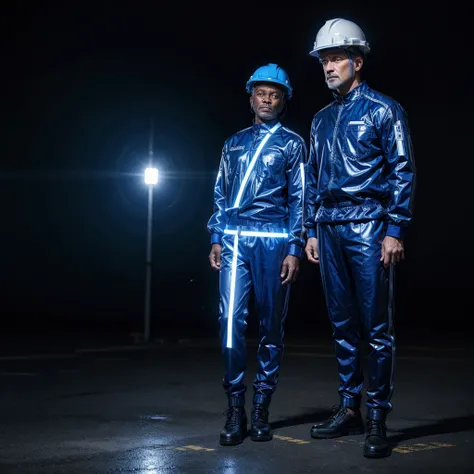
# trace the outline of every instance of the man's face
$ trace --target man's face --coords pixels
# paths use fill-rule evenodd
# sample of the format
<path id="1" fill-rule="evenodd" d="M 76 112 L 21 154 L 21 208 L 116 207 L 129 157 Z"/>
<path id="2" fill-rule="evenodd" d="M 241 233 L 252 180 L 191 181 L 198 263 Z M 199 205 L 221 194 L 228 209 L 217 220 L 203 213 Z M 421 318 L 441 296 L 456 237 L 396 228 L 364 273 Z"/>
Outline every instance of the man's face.
<path id="1" fill-rule="evenodd" d="M 254 86 L 252 94 L 250 98 L 250 104 L 255 114 L 255 121 L 258 123 L 262 123 L 272 121 L 277 119 L 284 106 L 285 96 L 284 91 L 279 87 L 269 83 L 262 83 Z"/>
<path id="2" fill-rule="evenodd" d="M 323 67 L 326 82 L 329 89 L 344 93 L 351 89 L 351 85 L 353 81 L 355 72 L 357 72 L 361 70 L 363 60 L 361 56 L 357 56 L 353 57 L 352 65 L 353 69 L 351 67 L 351 62 L 347 53 L 341 49 L 333 49 L 322 52 L 321 55 L 320 61 Z"/>

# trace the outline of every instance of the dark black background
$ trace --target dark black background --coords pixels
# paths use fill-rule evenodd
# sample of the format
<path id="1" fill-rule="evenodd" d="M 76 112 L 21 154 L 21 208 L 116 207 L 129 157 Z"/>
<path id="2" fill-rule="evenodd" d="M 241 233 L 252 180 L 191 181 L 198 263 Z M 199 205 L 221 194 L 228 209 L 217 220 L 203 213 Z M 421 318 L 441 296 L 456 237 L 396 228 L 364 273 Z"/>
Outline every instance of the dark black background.
<path id="1" fill-rule="evenodd" d="M 2 110 L 0 187 L 1 247 L 0 256 L 1 320 L 3 333 L 66 331 L 139 331 L 143 329 L 147 195 L 142 175 L 147 159 L 150 116 L 154 121 L 155 163 L 160 169 L 162 179 L 154 191 L 152 336 L 199 334 L 217 335 L 217 275 L 208 268 L 209 237 L 205 227 L 212 210 L 212 189 L 224 138 L 252 122 L 244 83 L 258 66 L 274 61 L 288 71 L 295 93 L 283 122 L 308 140 L 311 118 L 332 99 L 318 62 L 309 55 L 316 33 L 328 18 L 343 16 L 362 26 L 372 47 L 364 73 L 370 86 L 397 99 L 408 111 L 418 174 L 414 222 L 406 243 L 406 261 L 398 267 L 396 325 L 402 334 L 463 332 L 462 326 L 473 314 L 472 198 L 473 164 L 470 124 L 471 51 L 460 11 L 455 4 L 421 7 L 409 2 L 289 2 L 279 6 L 273 3 L 225 2 L 218 3 L 120 2 L 14 2 L 1 7 L 1 102 Z M 318 270 L 303 260 L 299 281 L 293 286 L 287 333 L 313 336 L 329 331 Z"/>

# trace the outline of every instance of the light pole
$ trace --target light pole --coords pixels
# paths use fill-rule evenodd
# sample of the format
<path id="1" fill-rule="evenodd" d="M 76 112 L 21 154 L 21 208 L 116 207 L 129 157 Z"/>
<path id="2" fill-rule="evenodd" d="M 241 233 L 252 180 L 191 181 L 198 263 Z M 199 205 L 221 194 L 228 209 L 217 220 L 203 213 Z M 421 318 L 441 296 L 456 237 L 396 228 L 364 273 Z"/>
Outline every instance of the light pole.
<path id="1" fill-rule="evenodd" d="M 148 207 L 147 230 L 146 261 L 145 303 L 144 326 L 144 342 L 149 342 L 150 334 L 150 311 L 151 305 L 150 301 L 151 297 L 151 277 L 152 255 L 152 223 L 153 201 L 153 189 L 158 181 L 158 169 L 153 167 L 153 123 L 151 119 L 149 150 L 149 167 L 145 169 L 144 180 L 148 187 Z"/>

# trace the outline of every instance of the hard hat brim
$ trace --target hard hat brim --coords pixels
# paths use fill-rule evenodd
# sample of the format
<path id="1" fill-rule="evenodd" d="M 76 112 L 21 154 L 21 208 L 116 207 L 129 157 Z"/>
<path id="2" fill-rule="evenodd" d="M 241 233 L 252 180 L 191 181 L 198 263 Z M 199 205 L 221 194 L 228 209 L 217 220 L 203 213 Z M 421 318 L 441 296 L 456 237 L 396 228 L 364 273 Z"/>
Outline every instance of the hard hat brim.
<path id="1" fill-rule="evenodd" d="M 253 87 L 257 84 L 265 84 L 265 83 L 278 86 L 279 87 L 286 93 L 288 99 L 291 99 L 292 95 L 292 88 L 285 84 L 280 81 L 278 81 L 270 79 L 261 79 L 260 78 L 253 80 L 249 80 L 246 85 L 246 91 L 251 94 Z"/>
<path id="2" fill-rule="evenodd" d="M 316 49 L 314 49 L 308 54 L 315 57 L 319 57 L 321 52 L 326 50 L 335 49 L 340 49 L 345 50 L 343 49 L 358 48 L 363 54 L 367 54 L 370 52 L 370 48 L 368 45 L 352 44 L 344 43 L 342 44 L 333 44 L 321 46 Z"/>

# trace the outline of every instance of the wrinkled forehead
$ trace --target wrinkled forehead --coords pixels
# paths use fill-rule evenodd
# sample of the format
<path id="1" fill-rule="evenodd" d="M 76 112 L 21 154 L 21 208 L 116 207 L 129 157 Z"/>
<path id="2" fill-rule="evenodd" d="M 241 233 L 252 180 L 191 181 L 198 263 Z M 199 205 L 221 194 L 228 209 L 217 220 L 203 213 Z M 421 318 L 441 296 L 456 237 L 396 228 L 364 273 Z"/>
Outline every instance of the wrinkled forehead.
<path id="1" fill-rule="evenodd" d="M 348 58 L 349 57 L 348 53 L 345 49 L 341 48 L 331 48 L 321 51 L 319 54 L 321 60 L 326 59 L 328 59 L 332 57 L 337 56 L 344 58 Z"/>

